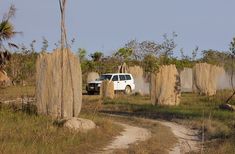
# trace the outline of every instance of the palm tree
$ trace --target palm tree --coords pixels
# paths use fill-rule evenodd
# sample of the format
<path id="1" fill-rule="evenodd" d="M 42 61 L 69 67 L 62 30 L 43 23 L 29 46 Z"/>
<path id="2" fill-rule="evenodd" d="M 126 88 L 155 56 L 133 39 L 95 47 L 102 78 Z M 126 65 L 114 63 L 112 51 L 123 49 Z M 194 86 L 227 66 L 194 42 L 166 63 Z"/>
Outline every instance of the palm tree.
<path id="1" fill-rule="evenodd" d="M 6 43 L 8 47 L 11 47 L 18 48 L 18 46 L 11 42 L 8 42 L 19 32 L 15 32 L 15 30 L 14 26 L 10 21 L 11 18 L 14 17 L 16 9 L 14 5 L 11 5 L 8 12 L 4 15 L 2 21 L 0 23 L 0 67 L 1 69 L 10 58 L 10 54 L 5 46 Z"/>
<path id="2" fill-rule="evenodd" d="M 14 30 L 14 26 L 8 21 L 2 21 L 0 24 L 0 43 L 3 43 L 3 41 L 6 41 L 12 38 L 12 36 L 13 38 L 15 34 Z"/>

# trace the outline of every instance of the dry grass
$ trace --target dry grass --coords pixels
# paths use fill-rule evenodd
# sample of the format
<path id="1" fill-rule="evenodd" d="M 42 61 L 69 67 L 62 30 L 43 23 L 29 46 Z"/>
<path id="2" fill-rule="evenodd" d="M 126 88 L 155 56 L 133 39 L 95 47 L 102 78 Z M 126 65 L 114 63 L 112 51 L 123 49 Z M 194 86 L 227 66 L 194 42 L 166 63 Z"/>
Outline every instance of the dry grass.
<path id="1" fill-rule="evenodd" d="M 139 142 L 133 145 L 131 145 L 129 149 L 121 150 L 117 150 L 113 153 L 121 154 L 132 153 L 140 154 L 151 153 L 149 154 L 154 153 L 158 150 L 158 153 L 168 153 L 168 149 L 172 148 L 172 147 L 177 141 L 170 129 L 164 126 L 144 120 L 136 118 L 130 117 L 122 118 L 112 117 L 105 115 L 106 119 L 117 121 L 135 126 L 146 128 L 150 130 L 152 134 L 151 138 L 148 140 L 143 142 Z M 84 101 L 82 111 L 84 113 L 89 113 L 90 115 L 94 114 L 90 111 L 95 111 L 96 109 L 95 115 L 99 115 L 98 110 L 102 110 L 104 107 L 103 100 L 100 99 L 100 96 L 96 95 L 95 95 L 90 96 L 86 95 L 82 97 Z M 129 97 L 125 95 L 120 94 L 116 96 L 116 100 L 118 100 L 124 98 L 128 100 L 129 101 L 139 100 L 139 103 L 138 101 L 136 102 L 140 104 L 145 102 L 145 100 L 143 100 L 143 96 L 141 96 Z M 148 96 L 145 96 L 144 99 L 148 100 Z M 110 100 L 106 100 L 104 101 L 108 101 Z M 115 108 L 115 104 L 113 107 Z"/>
<path id="2" fill-rule="evenodd" d="M 4 105 L 0 103 L 0 153 L 65 153 L 88 153 L 100 150 L 108 144 L 122 129 L 120 126 L 113 124 L 111 120 L 105 117 L 94 114 L 94 107 L 90 108 L 90 112 L 84 112 L 79 116 L 84 118 L 91 119 L 97 124 L 97 128 L 86 133 L 77 132 L 71 131 L 65 128 L 59 127 L 53 124 L 55 122 L 51 118 L 34 114 L 30 115 L 22 111 L 15 110 L 9 106 Z M 0 89 L 0 96 L 1 100 L 9 100 L 15 99 L 22 96 L 26 96 L 33 97 L 35 92 L 34 88 L 33 86 L 17 87 L 9 87 L 4 89 Z M 84 104 L 89 103 L 89 99 L 84 98 Z M 93 100 L 96 102 L 98 100 Z"/>
<path id="3" fill-rule="evenodd" d="M 140 142 L 135 143 L 137 144 L 129 145 L 131 146 L 127 149 L 117 150 L 113 152 L 116 154 L 125 154 L 129 153 L 138 154 L 156 154 L 154 153 L 167 154 L 169 151 L 169 149 L 172 149 L 177 142 L 177 140 L 173 133 L 171 132 L 170 128 L 164 126 L 157 123 L 155 123 L 142 119 L 127 117 L 125 118 L 115 118 L 116 121 L 118 121 L 126 123 L 130 125 L 137 126 L 144 128 L 145 128 L 151 131 L 151 138 L 146 141 Z"/>
<path id="4" fill-rule="evenodd" d="M 221 153 L 230 153 L 234 152 L 235 146 L 235 113 L 219 109 L 219 104 L 224 103 L 224 99 L 229 95 L 230 91 L 221 91 L 215 96 L 211 97 L 201 96 L 194 94 L 182 94 L 181 104 L 178 106 L 169 107 L 165 106 L 154 106 L 150 104 L 150 98 L 146 96 L 145 97 L 137 96 L 120 96 L 113 100 L 106 100 L 103 111 L 116 114 L 123 114 L 131 116 L 137 116 L 149 118 L 163 119 L 175 121 L 186 125 L 196 129 L 200 130 L 201 134 L 199 135 L 205 135 L 205 141 L 206 151 L 218 151 Z M 231 100 L 231 104 L 235 104 L 235 99 Z M 216 145 L 213 147 L 208 145 L 208 141 L 212 145 Z M 220 142 L 219 146 L 216 146 Z"/>
<path id="5" fill-rule="evenodd" d="M 98 126 L 95 130 L 90 131 L 87 133 L 76 133 L 53 125 L 53 120 L 44 116 L 29 115 L 20 111 L 15 112 L 7 107 L 1 105 L 0 112 L 0 153 L 87 153 L 96 151 L 101 149 L 111 141 L 114 136 L 118 135 L 122 128 L 112 124 L 113 118 L 100 115 L 99 110 L 108 110 L 114 112 L 124 112 L 143 117 L 152 118 L 161 118 L 173 120 L 192 127 L 198 129 L 202 130 L 202 124 L 204 123 L 206 141 L 205 144 L 205 153 L 234 153 L 235 145 L 235 113 L 219 110 L 218 106 L 230 93 L 226 91 L 221 91 L 214 97 L 199 96 L 194 94 L 183 94 L 181 103 L 178 107 L 151 106 L 149 96 L 127 96 L 120 94 L 113 100 L 101 100 L 99 96 L 83 96 L 83 103 L 81 117 L 87 118 L 95 121 Z M 115 119 L 132 125 L 144 127 L 150 129 L 153 135 L 148 141 L 132 145 L 126 150 L 119 150 L 115 153 L 167 153 L 167 149 L 170 149 L 176 141 L 175 137 L 166 127 L 148 122 L 135 119 L 130 117 L 126 119 Z M 24 87 L 11 87 L 0 90 L 0 96 L 1 100 L 14 99 L 23 96 L 34 96 L 35 90 L 34 86 L 28 86 Z M 233 99 L 231 104 L 235 103 Z"/>
<path id="6" fill-rule="evenodd" d="M 29 115 L 25 113 L 21 112 L 14 112 L 10 109 L 8 107 L 2 106 L 0 112 L 0 153 L 87 153 L 101 149 L 105 146 L 110 142 L 114 136 L 118 135 L 122 128 L 119 126 L 114 125 L 111 121 L 105 118 L 96 116 L 93 120 L 97 124 L 97 128 L 86 133 L 74 132 L 64 128 L 53 125 L 53 120 L 47 117 L 43 116 Z M 80 115 L 83 117 L 89 118 L 92 116 L 86 115 Z"/>
<path id="7" fill-rule="evenodd" d="M 33 97 L 35 96 L 35 86 L 10 86 L 12 87 L 0 88 L 0 101 L 9 100 L 10 100 L 22 97 L 22 96 Z"/>
<path id="8" fill-rule="evenodd" d="M 43 116 L 29 115 L 25 113 L 21 112 L 14 112 L 10 109 L 8 107 L 2 106 L 0 110 L 0 153 L 87 153 L 101 149 L 107 144 L 111 141 L 114 136 L 118 135 L 122 128 L 119 126 L 114 125 L 111 121 L 106 118 L 98 116 L 93 119 L 96 124 L 97 124 L 97 128 L 86 133 L 75 132 L 64 128 L 53 125 L 53 120 L 47 117 Z M 89 115 L 81 115 L 81 117 L 89 117 Z"/>
<path id="9" fill-rule="evenodd" d="M 230 143 L 235 141 L 233 138 L 233 140 L 223 141 L 219 140 L 211 142 L 206 143 L 206 145 L 205 152 L 203 153 L 218 154 L 234 154 L 235 152 L 235 148 L 234 144 L 232 144 Z"/>

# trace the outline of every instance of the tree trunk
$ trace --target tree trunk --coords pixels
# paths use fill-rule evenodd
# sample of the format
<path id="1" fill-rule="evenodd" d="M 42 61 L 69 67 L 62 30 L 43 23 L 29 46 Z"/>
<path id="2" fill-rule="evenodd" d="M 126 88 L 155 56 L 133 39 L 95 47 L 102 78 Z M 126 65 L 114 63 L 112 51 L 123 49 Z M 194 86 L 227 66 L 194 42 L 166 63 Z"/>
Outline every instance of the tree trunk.
<path id="1" fill-rule="evenodd" d="M 226 103 L 230 103 L 229 102 L 233 97 L 235 95 L 235 91 L 233 91 L 233 93 L 226 101 Z"/>

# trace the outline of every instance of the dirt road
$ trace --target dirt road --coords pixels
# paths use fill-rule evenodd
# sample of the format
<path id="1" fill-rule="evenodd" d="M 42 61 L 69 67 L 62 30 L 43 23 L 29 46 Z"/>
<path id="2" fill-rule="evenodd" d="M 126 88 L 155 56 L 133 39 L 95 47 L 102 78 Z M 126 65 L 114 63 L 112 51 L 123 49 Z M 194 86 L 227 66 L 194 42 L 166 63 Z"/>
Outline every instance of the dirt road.
<path id="1" fill-rule="evenodd" d="M 182 125 L 173 122 L 157 120 L 139 118 L 139 119 L 146 120 L 150 122 L 156 123 L 169 127 L 178 140 L 178 143 L 171 149 L 169 149 L 169 154 L 183 154 L 189 152 L 195 151 L 199 151 L 200 149 L 200 141 L 197 135 L 198 133 L 197 131 L 193 130 L 190 129 Z M 115 149 L 126 149 L 130 146 L 129 145 L 134 143 L 138 141 L 144 141 L 150 138 L 152 133 L 148 130 L 144 128 L 136 127 L 125 124 L 119 122 L 117 123 L 125 128 L 121 135 L 116 137 L 116 139 L 109 144 L 104 150 L 106 154 L 112 153 Z M 119 116 L 113 115 L 111 116 L 118 117 L 126 117 L 124 116 Z"/>
<path id="2" fill-rule="evenodd" d="M 169 151 L 169 154 L 182 154 L 194 151 L 199 151 L 200 149 L 200 141 L 197 135 L 198 133 L 199 132 L 190 129 L 182 125 L 176 124 L 178 123 L 163 121 L 152 120 L 150 121 L 157 122 L 163 125 L 171 128 L 171 130 L 177 138 L 178 139 L 178 143 L 176 144 L 174 148 Z"/>
<path id="3" fill-rule="evenodd" d="M 121 125 L 123 128 L 124 126 L 124 131 L 111 142 L 108 146 L 103 149 L 103 153 L 108 154 L 112 153 L 115 149 L 127 149 L 131 143 L 132 144 L 135 143 L 139 141 L 144 141 L 150 138 L 151 136 L 151 132 L 148 130 L 144 128 L 136 127 L 121 123 L 120 122 L 116 122 L 116 124 Z"/>

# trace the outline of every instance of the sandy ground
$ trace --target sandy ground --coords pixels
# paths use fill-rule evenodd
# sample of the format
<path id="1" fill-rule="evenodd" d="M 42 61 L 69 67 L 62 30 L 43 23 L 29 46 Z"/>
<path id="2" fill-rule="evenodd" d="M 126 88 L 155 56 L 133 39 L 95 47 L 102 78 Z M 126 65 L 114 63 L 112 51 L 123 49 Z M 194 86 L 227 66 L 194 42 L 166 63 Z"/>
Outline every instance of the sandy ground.
<path id="1" fill-rule="evenodd" d="M 150 121 L 157 122 L 163 125 L 171 128 L 171 130 L 177 138 L 178 139 L 178 143 L 176 144 L 174 148 L 169 151 L 169 154 L 182 154 L 194 151 L 195 152 L 201 151 L 200 150 L 200 141 L 197 135 L 198 133 L 197 131 L 193 130 L 190 129 L 182 125 L 176 124 L 178 123 L 163 121 L 152 120 Z"/>
<path id="2" fill-rule="evenodd" d="M 110 154 L 116 149 L 127 149 L 131 143 L 132 144 L 135 143 L 139 141 L 144 141 L 150 138 L 151 136 L 151 132 L 148 130 L 144 128 L 136 127 L 121 123 L 117 122 L 116 124 L 121 125 L 123 128 L 124 126 L 124 131 L 111 142 L 108 146 L 104 148 L 102 153 L 106 154 Z"/>
<path id="3" fill-rule="evenodd" d="M 200 141 L 197 135 L 198 133 L 197 131 L 193 130 L 190 129 L 182 125 L 173 122 L 157 120 L 145 119 L 141 118 L 142 120 L 146 120 L 150 122 L 157 123 L 158 123 L 167 127 L 169 127 L 178 140 L 178 143 L 171 149 L 169 149 L 169 154 L 182 154 L 190 152 L 196 152 L 200 151 Z M 152 133 L 148 130 L 144 128 L 136 127 L 125 124 L 119 122 L 116 124 L 118 124 L 124 127 L 124 131 L 122 132 L 120 136 L 118 136 L 106 147 L 102 153 L 108 154 L 112 153 L 115 149 L 126 149 L 130 146 L 129 145 L 134 143 L 138 141 L 144 141 L 150 138 Z M 123 117 L 125 116 L 121 116 L 111 115 L 114 116 L 119 117 Z"/>

